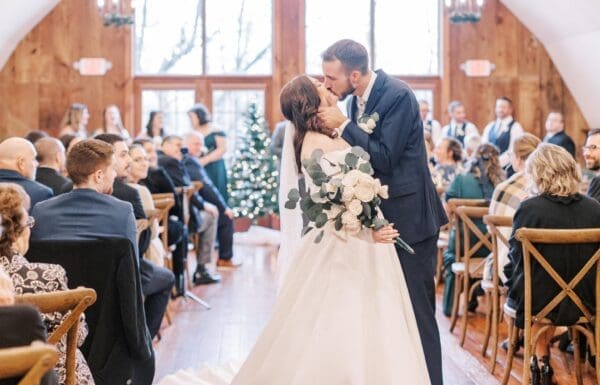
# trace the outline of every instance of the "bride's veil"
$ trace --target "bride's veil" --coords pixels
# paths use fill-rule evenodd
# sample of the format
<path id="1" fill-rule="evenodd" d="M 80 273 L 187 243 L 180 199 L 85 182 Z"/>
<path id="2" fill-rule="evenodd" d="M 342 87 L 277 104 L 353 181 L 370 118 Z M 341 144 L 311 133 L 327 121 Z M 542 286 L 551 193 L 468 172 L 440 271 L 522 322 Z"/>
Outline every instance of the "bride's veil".
<path id="1" fill-rule="evenodd" d="M 289 268 L 300 243 L 302 227 L 302 215 L 298 204 L 295 209 L 289 209 L 285 208 L 285 203 L 290 190 L 299 188 L 298 177 L 299 179 L 299 172 L 296 161 L 293 142 L 295 129 L 294 125 L 290 122 L 285 127 L 280 174 L 279 204 L 279 208 L 281 223 L 281 240 L 278 258 L 278 270 L 277 285 L 278 291 L 280 291 L 286 274 Z"/>

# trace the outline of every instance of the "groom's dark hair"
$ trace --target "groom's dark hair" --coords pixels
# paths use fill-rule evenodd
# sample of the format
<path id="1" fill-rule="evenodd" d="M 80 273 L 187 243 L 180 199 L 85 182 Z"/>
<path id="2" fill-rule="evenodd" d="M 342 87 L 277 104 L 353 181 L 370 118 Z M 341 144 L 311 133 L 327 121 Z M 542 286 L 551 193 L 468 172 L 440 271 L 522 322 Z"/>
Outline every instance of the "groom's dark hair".
<path id="1" fill-rule="evenodd" d="M 345 68 L 347 73 L 357 70 L 363 75 L 367 74 L 369 70 L 369 59 L 367 50 L 363 45 L 355 41 L 348 39 L 344 39 L 336 42 L 324 51 L 321 56 L 323 61 L 328 62 L 339 60 Z"/>

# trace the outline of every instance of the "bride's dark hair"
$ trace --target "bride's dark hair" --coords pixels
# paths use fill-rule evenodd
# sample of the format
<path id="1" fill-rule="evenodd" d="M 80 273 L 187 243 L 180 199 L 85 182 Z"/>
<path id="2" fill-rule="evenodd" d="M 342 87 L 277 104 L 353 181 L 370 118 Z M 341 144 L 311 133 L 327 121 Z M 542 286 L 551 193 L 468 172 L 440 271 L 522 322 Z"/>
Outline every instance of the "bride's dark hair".
<path id="1" fill-rule="evenodd" d="M 284 86 L 280 94 L 281 111 L 286 119 L 293 123 L 295 127 L 294 146 L 296 162 L 298 167 L 298 171 L 301 172 L 301 152 L 302 146 L 306 132 L 311 131 L 322 132 L 318 124 L 317 113 L 321 102 L 318 90 L 309 77 L 305 75 L 301 75 L 295 77 Z"/>

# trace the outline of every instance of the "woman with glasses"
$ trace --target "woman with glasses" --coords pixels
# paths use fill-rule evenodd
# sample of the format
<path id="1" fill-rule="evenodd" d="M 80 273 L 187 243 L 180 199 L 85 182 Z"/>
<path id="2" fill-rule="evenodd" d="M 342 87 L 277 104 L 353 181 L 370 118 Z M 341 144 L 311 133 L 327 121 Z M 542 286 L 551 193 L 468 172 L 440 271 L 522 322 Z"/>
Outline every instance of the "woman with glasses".
<path id="1" fill-rule="evenodd" d="M 31 229 L 35 224 L 34 218 L 28 215 L 30 200 L 28 196 L 20 186 L 10 183 L 0 183 L 0 207 L 1 225 L 3 230 L 0 236 L 0 268 L 7 272 L 13 282 L 15 294 L 51 292 L 68 289 L 66 273 L 62 267 L 54 264 L 30 263 L 24 256 L 29 248 L 29 241 Z M 86 361 L 81 352 L 77 349 L 76 360 L 76 383 L 86 385 L 95 384 Z M 66 336 L 57 345 L 59 352 L 59 360 L 55 369 L 60 384 L 64 384 L 66 379 L 65 363 L 66 359 Z M 42 314 L 43 322 L 47 327 L 49 336 L 58 326 L 64 316 L 60 313 Z M 87 334 L 87 327 L 85 323 L 80 321 L 78 332 L 78 345 L 81 346 Z"/>

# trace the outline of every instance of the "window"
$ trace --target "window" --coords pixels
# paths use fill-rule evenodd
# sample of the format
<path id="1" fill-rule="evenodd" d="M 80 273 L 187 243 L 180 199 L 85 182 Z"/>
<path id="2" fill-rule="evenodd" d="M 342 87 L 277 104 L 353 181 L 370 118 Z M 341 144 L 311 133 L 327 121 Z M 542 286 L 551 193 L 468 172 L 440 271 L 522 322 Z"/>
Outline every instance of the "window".
<path id="1" fill-rule="evenodd" d="M 439 0 L 410 1 L 406 0 L 330 0 L 326 2 L 315 0 L 305 0 L 306 8 L 306 73 L 321 74 L 320 53 L 334 42 L 343 38 L 349 38 L 358 41 L 366 46 L 371 58 L 371 63 L 374 68 L 383 68 L 388 74 L 399 75 L 417 75 L 434 76 L 439 74 Z"/>
<path id="2" fill-rule="evenodd" d="M 228 150 L 224 160 L 229 164 L 235 154 L 237 146 L 237 135 L 238 129 L 244 125 L 245 118 L 244 116 L 250 103 L 257 103 L 258 110 L 265 112 L 265 93 L 264 89 L 222 89 L 214 88 L 212 95 L 212 103 L 213 107 L 212 114 L 214 122 L 213 123 L 216 128 L 224 131 L 227 135 Z"/>
<path id="3" fill-rule="evenodd" d="M 270 74 L 272 59 L 272 0 L 229 0 L 226 6 L 216 0 L 142 0 L 136 3 L 135 12 L 135 44 L 134 66 L 136 74 L 159 75 L 163 74 L 194 75 L 217 74 Z"/>
<path id="4" fill-rule="evenodd" d="M 143 125 L 141 129 L 144 130 L 147 123 L 150 111 L 158 110 L 163 111 L 165 134 L 175 134 L 180 135 L 186 132 L 190 129 L 190 121 L 187 112 L 195 103 L 195 90 L 142 90 L 142 114 L 141 121 Z"/>

